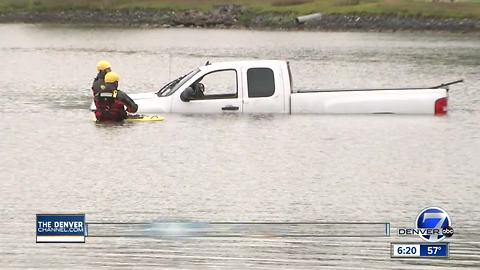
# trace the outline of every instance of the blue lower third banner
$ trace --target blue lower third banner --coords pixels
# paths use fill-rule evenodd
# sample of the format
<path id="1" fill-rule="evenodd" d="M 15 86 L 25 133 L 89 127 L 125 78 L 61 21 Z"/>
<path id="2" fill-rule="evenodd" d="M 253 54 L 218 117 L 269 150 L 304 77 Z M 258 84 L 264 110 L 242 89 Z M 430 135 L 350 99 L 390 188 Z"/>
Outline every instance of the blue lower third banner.
<path id="1" fill-rule="evenodd" d="M 87 235 L 87 226 L 85 220 L 85 214 L 36 214 L 36 243 L 84 243 Z"/>

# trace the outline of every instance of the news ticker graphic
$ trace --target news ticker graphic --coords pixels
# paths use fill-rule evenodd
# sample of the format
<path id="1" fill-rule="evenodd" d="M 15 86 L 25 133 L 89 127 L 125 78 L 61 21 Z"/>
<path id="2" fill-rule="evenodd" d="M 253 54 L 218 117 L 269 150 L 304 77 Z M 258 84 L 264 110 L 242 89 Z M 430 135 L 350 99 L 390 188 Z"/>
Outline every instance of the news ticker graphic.
<path id="1" fill-rule="evenodd" d="M 116 222 L 85 222 L 85 214 L 68 215 L 64 214 L 37 214 L 37 242 L 85 242 L 85 237 L 89 236 L 94 237 L 330 237 L 334 238 L 345 237 L 389 237 L 391 228 L 389 222 L 206 222 L 184 221 L 171 221 L 167 220 L 146 223 Z M 412 235 L 419 236 L 425 241 L 432 242 L 439 242 L 453 235 L 454 231 L 451 225 L 451 219 L 446 211 L 437 207 L 428 207 L 419 212 L 415 221 L 415 228 L 398 228 L 398 236 L 408 236 Z M 92 233 L 87 234 L 87 226 Z"/>
<path id="2" fill-rule="evenodd" d="M 85 214 L 36 214 L 36 243 L 84 243 L 87 237 L 129 237 L 162 238 L 201 237 L 241 237 L 302 238 L 308 238 L 329 237 L 333 238 L 344 237 L 363 237 L 367 238 L 378 237 L 390 237 L 390 223 L 344 222 L 205 222 L 183 221 L 171 221 L 167 220 L 147 223 L 129 222 L 86 222 Z"/>
<path id="3" fill-rule="evenodd" d="M 87 235 L 87 225 L 85 221 L 85 214 L 36 214 L 36 243 L 85 243 L 85 238 Z"/>
<path id="4" fill-rule="evenodd" d="M 436 244 L 430 243 L 391 243 L 391 257 L 394 258 L 449 258 L 449 243 L 434 243 Z"/>
<path id="5" fill-rule="evenodd" d="M 348 237 L 362 237 L 366 238 L 379 237 L 386 237 L 390 236 L 390 223 L 360 223 L 330 222 L 203 222 L 181 221 L 158 221 L 149 223 L 126 223 L 88 222 L 89 237 L 127 237 L 168 238 L 197 237 L 232 237 L 291 238 L 312 238 L 329 237 L 333 238 Z"/>

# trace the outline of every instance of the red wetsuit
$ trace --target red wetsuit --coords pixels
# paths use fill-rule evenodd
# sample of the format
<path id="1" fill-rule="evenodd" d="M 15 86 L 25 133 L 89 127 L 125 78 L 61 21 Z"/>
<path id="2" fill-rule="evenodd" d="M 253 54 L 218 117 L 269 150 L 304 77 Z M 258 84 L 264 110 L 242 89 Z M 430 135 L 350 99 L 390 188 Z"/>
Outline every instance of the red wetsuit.
<path id="1" fill-rule="evenodd" d="M 95 93 L 94 100 L 96 108 L 95 113 L 96 119 L 101 122 L 108 121 L 113 121 L 117 122 L 122 121 L 127 118 L 127 111 L 130 113 L 134 113 L 138 110 L 138 106 L 127 94 L 122 91 L 118 90 L 113 86 L 108 83 L 106 89 Z"/>

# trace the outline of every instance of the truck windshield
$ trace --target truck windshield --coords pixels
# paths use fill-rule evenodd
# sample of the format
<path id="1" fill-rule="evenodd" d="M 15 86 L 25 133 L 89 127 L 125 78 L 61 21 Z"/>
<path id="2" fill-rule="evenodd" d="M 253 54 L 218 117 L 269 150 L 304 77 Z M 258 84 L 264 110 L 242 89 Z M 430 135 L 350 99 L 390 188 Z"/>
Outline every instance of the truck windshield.
<path id="1" fill-rule="evenodd" d="M 157 92 L 157 96 L 162 97 L 168 96 L 174 93 L 175 92 L 187 81 L 200 71 L 198 68 L 194 70 L 182 76 L 181 76 L 174 80 L 166 84 Z"/>

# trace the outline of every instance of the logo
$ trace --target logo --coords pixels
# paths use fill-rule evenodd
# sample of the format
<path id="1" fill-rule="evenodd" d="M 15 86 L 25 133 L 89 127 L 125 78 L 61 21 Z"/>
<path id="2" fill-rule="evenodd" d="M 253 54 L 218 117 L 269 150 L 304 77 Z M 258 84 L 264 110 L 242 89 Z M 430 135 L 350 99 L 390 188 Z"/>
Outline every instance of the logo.
<path id="1" fill-rule="evenodd" d="M 420 233 L 419 235 L 423 240 L 431 242 L 436 242 L 444 240 L 447 236 L 450 237 L 453 235 L 453 229 L 451 226 L 451 220 L 448 214 L 444 209 L 436 207 L 429 207 L 422 210 L 417 217 L 415 223 L 417 229 L 427 229 L 427 231 L 427 233 Z M 432 229 L 435 234 L 429 234 L 428 229 Z"/>
<path id="2" fill-rule="evenodd" d="M 36 219 L 36 243 L 84 243 L 87 233 L 87 229 L 85 221 L 85 214 L 76 215 L 56 214 L 37 214 Z"/>
<path id="3" fill-rule="evenodd" d="M 417 216 L 415 222 L 415 228 L 400 228 L 397 233 L 402 236 L 411 235 L 417 235 L 424 240 L 430 242 L 438 242 L 443 240 L 454 235 L 454 230 L 451 226 L 451 220 L 448 214 L 444 209 L 437 207 L 429 207 L 422 210 Z"/>

